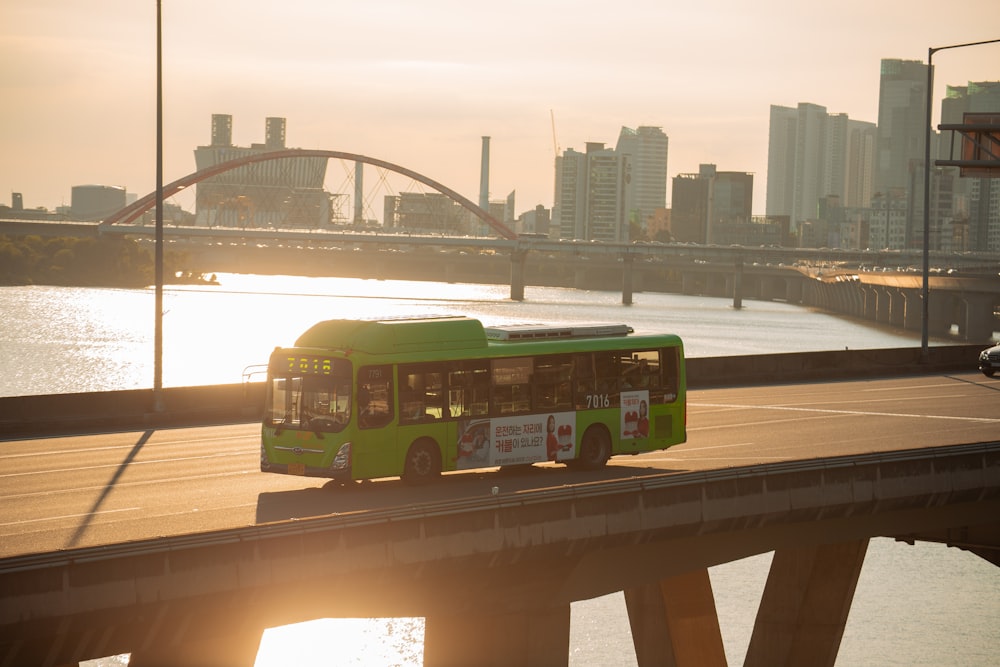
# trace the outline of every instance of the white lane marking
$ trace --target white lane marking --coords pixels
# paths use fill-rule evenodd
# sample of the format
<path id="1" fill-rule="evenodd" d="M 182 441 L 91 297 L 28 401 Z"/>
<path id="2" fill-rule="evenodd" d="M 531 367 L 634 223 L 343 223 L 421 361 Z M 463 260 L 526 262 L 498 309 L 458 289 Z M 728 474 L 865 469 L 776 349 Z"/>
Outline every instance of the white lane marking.
<path id="1" fill-rule="evenodd" d="M 256 468 L 225 472 L 209 473 L 179 477 L 131 482 L 118 481 L 114 485 L 115 489 L 134 487 L 146 485 L 161 484 L 165 482 L 174 483 L 203 479 L 208 479 L 229 477 L 256 473 L 260 470 Z M 0 496 L 4 500 L 21 499 L 26 498 L 92 491 L 101 491 L 107 488 L 108 484 L 101 484 L 84 487 L 64 488 Z M 297 477 L 293 479 L 310 479 Z"/>
<path id="2" fill-rule="evenodd" d="M 70 520 L 101 515 L 128 512 L 135 512 L 143 509 L 139 507 L 133 507 L 129 508 L 125 508 L 82 513 L 32 519 L 28 519 L 4 523 L 0 523 L 0 527 L 18 526 L 22 525 L 52 521 L 66 520 Z"/>
<path id="3" fill-rule="evenodd" d="M 968 417 L 941 415 L 926 415 L 907 413 L 878 412 L 857 410 L 844 410 L 798 407 L 783 405 L 720 404 L 706 403 L 689 403 L 689 406 L 735 409 L 770 410 L 801 412 L 809 412 L 823 414 L 909 418 L 916 419 L 933 419 L 961 421 L 983 423 L 1000 423 L 1000 418 Z"/>
<path id="4" fill-rule="evenodd" d="M 136 448 L 136 443 L 119 445 L 56 450 L 34 450 L 24 453 L 0 455 L 0 460 L 46 456 L 51 456 L 120 450 L 131 450 Z M 221 438 L 206 438 L 187 440 L 155 441 L 148 441 L 142 445 L 142 449 L 172 445 L 184 445 L 202 442 L 220 442 L 228 440 L 248 440 L 247 436 L 233 436 Z M 259 448 L 259 443 L 254 445 Z"/>
<path id="5" fill-rule="evenodd" d="M 159 459 L 144 461 L 130 461 L 125 465 L 130 466 L 169 463 L 226 457 L 231 457 L 235 455 L 249 455 L 253 453 L 243 449 L 226 452 L 197 456 Z M 27 476 L 73 472 L 111 468 L 120 468 L 124 463 L 117 463 L 59 469 L 47 469 L 34 471 L 4 474 L 0 474 L 0 479 Z"/>

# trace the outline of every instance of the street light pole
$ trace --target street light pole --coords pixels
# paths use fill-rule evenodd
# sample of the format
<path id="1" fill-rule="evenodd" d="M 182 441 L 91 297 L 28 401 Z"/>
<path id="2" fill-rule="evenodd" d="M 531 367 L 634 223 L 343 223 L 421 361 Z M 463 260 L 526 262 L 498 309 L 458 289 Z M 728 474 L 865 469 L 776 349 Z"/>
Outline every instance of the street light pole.
<path id="1" fill-rule="evenodd" d="M 156 190 L 154 267 L 155 277 L 154 368 L 153 391 L 153 412 L 162 412 L 164 408 L 162 396 L 163 318 L 163 141 L 162 133 L 163 116 L 162 103 L 162 41 L 161 8 L 162 0 L 157 0 L 156 8 Z"/>
<path id="2" fill-rule="evenodd" d="M 923 221 L 922 294 L 921 362 L 926 363 L 929 359 L 929 256 L 930 234 L 930 192 L 931 170 L 932 107 L 933 99 L 933 67 L 932 60 L 934 53 L 944 50 L 967 47 L 1000 42 L 1000 38 L 984 41 L 928 48 L 926 104 L 926 126 L 924 166 Z"/>

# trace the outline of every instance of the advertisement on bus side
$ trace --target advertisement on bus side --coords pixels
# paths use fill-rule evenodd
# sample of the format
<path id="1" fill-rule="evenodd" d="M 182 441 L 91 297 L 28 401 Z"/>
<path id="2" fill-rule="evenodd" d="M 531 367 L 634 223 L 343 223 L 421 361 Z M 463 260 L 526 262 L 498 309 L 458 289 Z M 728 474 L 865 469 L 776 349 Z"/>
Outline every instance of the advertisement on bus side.
<path id="1" fill-rule="evenodd" d="M 649 437 L 649 420 L 648 416 L 649 392 L 643 389 L 642 391 L 630 391 L 621 393 L 621 424 L 620 435 L 621 439 L 633 439 Z"/>
<path id="2" fill-rule="evenodd" d="M 456 467 L 460 469 L 525 464 L 540 462 L 565 460 L 574 457 L 576 413 L 564 412 L 483 419 L 464 420 L 459 423 L 459 437 Z"/>

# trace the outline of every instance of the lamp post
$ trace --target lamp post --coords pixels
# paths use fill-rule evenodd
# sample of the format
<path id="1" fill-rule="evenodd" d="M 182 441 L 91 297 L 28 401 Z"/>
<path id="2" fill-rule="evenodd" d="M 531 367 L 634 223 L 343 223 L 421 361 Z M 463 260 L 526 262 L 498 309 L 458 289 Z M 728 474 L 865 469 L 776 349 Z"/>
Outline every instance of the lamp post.
<path id="1" fill-rule="evenodd" d="M 984 41 L 928 48 L 926 99 L 926 124 L 924 172 L 923 221 L 922 304 L 921 362 L 926 363 L 929 358 L 928 344 L 929 340 L 929 264 L 930 222 L 931 141 L 932 133 L 933 73 L 933 66 L 932 62 L 933 54 L 943 50 L 967 47 L 1000 42 L 1000 38 Z"/>
<path id="2" fill-rule="evenodd" d="M 162 0 L 157 0 L 156 7 L 156 190 L 154 262 L 155 286 L 154 361 L 153 398 L 153 412 L 160 412 L 164 410 L 162 395 L 163 319 L 163 174 L 162 103 L 162 43 L 161 8 Z"/>

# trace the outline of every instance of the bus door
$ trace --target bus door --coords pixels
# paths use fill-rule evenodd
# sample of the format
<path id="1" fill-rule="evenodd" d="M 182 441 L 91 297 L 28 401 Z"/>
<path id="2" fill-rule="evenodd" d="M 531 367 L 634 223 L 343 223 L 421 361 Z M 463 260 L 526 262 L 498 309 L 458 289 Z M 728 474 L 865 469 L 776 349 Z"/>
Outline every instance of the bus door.
<path id="1" fill-rule="evenodd" d="M 357 441 L 352 444 L 352 472 L 354 479 L 390 476 L 395 466 L 396 452 L 391 426 L 393 422 L 394 413 L 393 374 L 391 365 L 360 366 L 357 377 L 356 416 L 358 431 Z"/>
<path id="2" fill-rule="evenodd" d="M 398 368 L 398 425 L 396 443 L 399 465 L 405 465 L 405 458 L 411 446 L 418 442 L 433 444 L 441 455 L 442 470 L 448 470 L 448 445 L 456 435 L 449 407 L 447 389 L 447 376 L 444 363 L 401 364 Z"/>
<path id="3" fill-rule="evenodd" d="M 484 360 L 470 360 L 449 363 L 447 375 L 448 410 L 451 418 L 447 433 L 445 462 L 445 469 L 472 469 L 490 466 L 490 416 L 489 412 L 490 372 L 488 362 Z"/>

